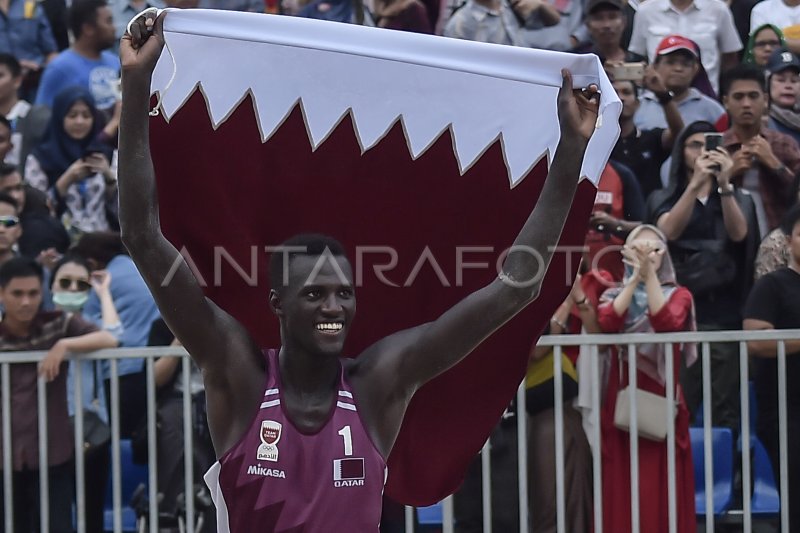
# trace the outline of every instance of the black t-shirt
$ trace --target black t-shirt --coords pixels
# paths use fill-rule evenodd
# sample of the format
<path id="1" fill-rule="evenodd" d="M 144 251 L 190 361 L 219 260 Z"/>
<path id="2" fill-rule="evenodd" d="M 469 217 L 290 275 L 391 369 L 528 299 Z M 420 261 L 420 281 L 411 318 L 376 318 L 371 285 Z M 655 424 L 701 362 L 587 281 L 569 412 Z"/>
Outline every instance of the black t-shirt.
<path id="1" fill-rule="evenodd" d="M 642 131 L 637 129 L 634 133 L 626 137 L 620 137 L 612 152 L 611 157 L 627 166 L 632 171 L 641 187 L 645 200 L 652 191 L 663 188 L 660 176 L 660 169 L 665 160 L 669 157 L 670 152 L 663 147 L 662 140 L 664 129 L 656 128 Z"/>
<path id="2" fill-rule="evenodd" d="M 745 265 L 747 259 L 746 242 L 736 243 L 729 239 L 725 230 L 720 196 L 713 190 L 705 205 L 697 199 L 688 223 L 679 238 L 669 242 L 669 251 L 677 270 L 696 250 L 689 244 L 704 241 L 722 241 L 723 251 L 736 266 L 735 277 L 729 282 L 709 293 L 693 293 L 697 319 L 698 323 L 732 329 L 740 328 L 744 301 L 743 288 L 748 284 Z M 661 215 L 671 210 L 676 202 L 667 202 L 651 214 L 651 219 L 655 224 Z M 677 280 L 679 284 L 688 285 L 679 272 Z"/>
<path id="3" fill-rule="evenodd" d="M 789 268 L 784 268 L 767 274 L 758 280 L 752 290 L 745 306 L 744 317 L 769 322 L 777 329 L 800 329 L 800 274 Z M 769 432 L 777 429 L 777 393 L 778 389 L 777 372 L 777 358 L 755 357 L 754 362 L 754 372 L 755 390 L 759 413 L 758 432 Z M 789 416 L 798 416 L 800 409 L 800 353 L 787 354 L 786 362 L 787 382 L 787 403 Z"/>

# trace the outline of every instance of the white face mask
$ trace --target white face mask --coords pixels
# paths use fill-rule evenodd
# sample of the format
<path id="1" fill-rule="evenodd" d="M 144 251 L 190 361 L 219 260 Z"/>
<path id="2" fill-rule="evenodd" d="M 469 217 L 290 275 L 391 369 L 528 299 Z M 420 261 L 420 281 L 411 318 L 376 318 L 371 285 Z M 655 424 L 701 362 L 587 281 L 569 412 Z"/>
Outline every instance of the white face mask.
<path id="1" fill-rule="evenodd" d="M 53 301 L 56 306 L 65 311 L 72 312 L 80 311 L 87 301 L 89 296 L 89 292 L 74 292 L 65 291 L 61 292 L 57 292 L 53 294 Z"/>

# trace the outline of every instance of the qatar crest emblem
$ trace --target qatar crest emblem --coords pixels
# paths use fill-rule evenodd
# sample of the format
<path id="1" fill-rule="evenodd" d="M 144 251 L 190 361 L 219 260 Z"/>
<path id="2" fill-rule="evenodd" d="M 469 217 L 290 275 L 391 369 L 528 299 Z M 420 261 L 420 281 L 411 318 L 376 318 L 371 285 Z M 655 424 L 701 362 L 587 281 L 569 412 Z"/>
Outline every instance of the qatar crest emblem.
<path id="1" fill-rule="evenodd" d="M 282 425 L 278 422 L 271 420 L 264 420 L 261 425 L 260 434 L 260 438 L 262 442 L 258 449 L 257 456 L 257 460 L 262 461 L 268 461 L 277 462 L 279 453 L 277 445 L 281 438 Z"/>

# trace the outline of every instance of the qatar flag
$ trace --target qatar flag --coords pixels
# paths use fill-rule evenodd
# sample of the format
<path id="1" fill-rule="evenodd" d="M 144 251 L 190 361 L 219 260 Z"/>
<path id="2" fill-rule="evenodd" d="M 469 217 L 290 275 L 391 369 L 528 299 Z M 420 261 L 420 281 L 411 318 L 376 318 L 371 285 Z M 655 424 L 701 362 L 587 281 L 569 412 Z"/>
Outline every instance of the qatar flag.
<path id="1" fill-rule="evenodd" d="M 162 225 L 168 238 L 183 252 L 210 298 L 243 323 L 264 347 L 280 346 L 278 322 L 268 308 L 267 249 L 298 233 L 319 232 L 342 240 L 354 265 L 358 311 L 345 349 L 354 356 L 385 335 L 436 319 L 444 310 L 498 276 L 498 265 L 536 203 L 560 135 L 556 99 L 563 67 L 572 71 L 576 88 L 596 83 L 601 88 L 600 117 L 582 165 L 582 179 L 558 244 L 568 251 L 582 246 L 599 176 L 618 137 L 619 102 L 596 57 L 517 48 L 290 17 L 205 10 L 170 11 L 164 23 L 166 45 L 153 77 L 152 92 L 161 94 L 161 115 L 151 119 L 151 143 L 158 182 Z M 386 494 L 403 503 L 428 506 L 458 489 L 468 465 L 511 400 L 525 373 L 529 349 L 569 290 L 580 253 L 560 251 L 553 258 L 539 298 L 452 369 L 425 385 L 413 398 L 390 458 Z"/>

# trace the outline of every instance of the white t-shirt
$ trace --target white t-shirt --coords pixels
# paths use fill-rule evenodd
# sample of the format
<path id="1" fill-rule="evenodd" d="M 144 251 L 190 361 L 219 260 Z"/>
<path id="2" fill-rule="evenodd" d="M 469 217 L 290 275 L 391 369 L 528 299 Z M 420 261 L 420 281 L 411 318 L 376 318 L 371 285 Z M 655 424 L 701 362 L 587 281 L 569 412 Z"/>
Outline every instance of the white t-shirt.
<path id="1" fill-rule="evenodd" d="M 20 155 L 22 144 L 22 133 L 18 131 L 16 124 L 17 120 L 21 119 L 26 117 L 31 108 L 31 104 L 24 100 L 19 100 L 10 110 L 6 117 L 12 125 L 12 130 L 11 141 L 13 146 L 11 150 L 5 157 L 5 162 L 17 166 L 20 162 Z"/>
<path id="2" fill-rule="evenodd" d="M 714 88 L 718 93 L 718 82 L 720 73 L 721 55 L 742 50 L 742 44 L 734 24 L 732 13 L 726 4 L 720 0 L 696 0 L 684 11 L 680 11 L 668 0 L 649 0 L 641 4 L 634 19 L 629 51 L 647 56 L 653 63 L 657 46 L 666 36 L 675 34 L 684 36 L 696 42 L 700 48 L 703 65 Z"/>
<path id="3" fill-rule="evenodd" d="M 765 24 L 772 24 L 782 29 L 795 25 L 800 24 L 800 6 L 789 6 L 782 0 L 764 0 L 754 6 L 751 12 L 751 21 L 750 32 Z"/>

